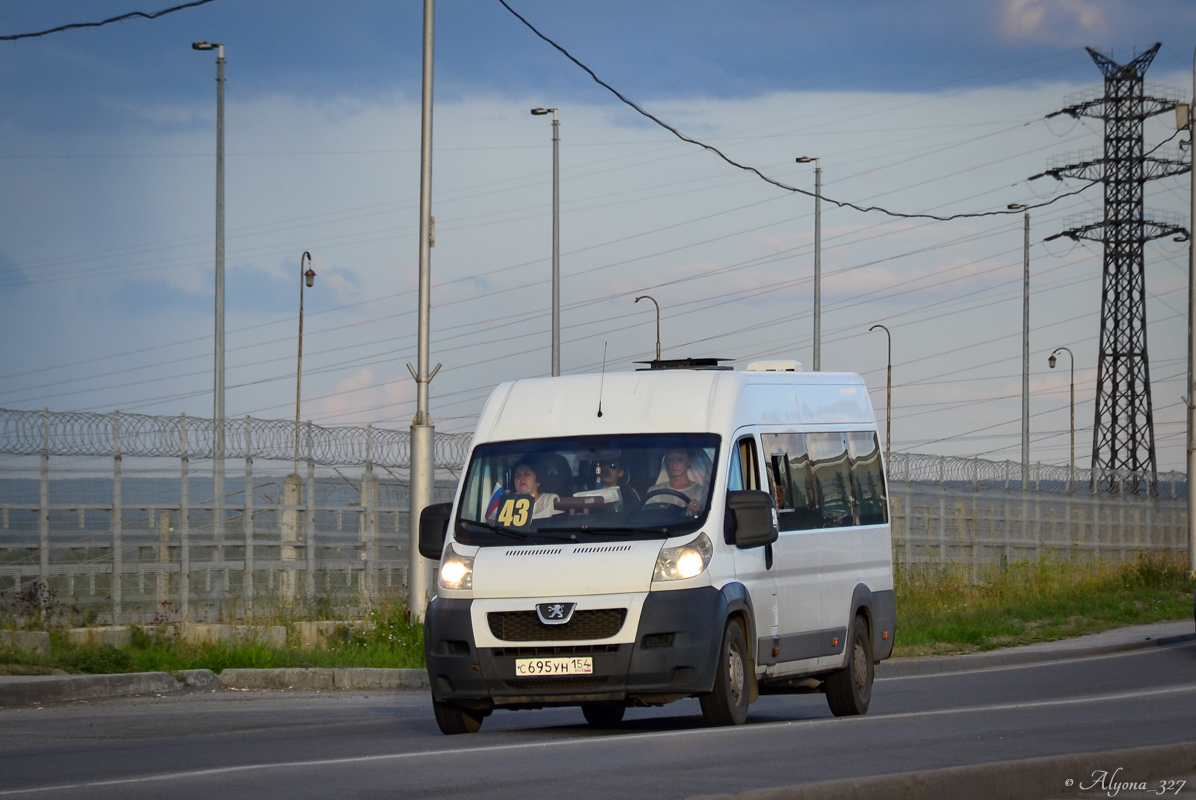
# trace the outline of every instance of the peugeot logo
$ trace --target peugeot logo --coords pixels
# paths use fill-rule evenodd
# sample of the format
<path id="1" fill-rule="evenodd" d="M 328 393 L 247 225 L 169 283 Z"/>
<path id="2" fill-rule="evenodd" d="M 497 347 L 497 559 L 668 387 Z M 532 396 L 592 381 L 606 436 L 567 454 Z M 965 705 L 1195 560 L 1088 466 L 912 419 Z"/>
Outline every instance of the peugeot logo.
<path id="1" fill-rule="evenodd" d="M 545 625 L 558 625 L 567 624 L 570 620 L 576 607 L 576 603 L 561 603 L 540 603 L 536 605 L 536 612 L 541 623 Z"/>

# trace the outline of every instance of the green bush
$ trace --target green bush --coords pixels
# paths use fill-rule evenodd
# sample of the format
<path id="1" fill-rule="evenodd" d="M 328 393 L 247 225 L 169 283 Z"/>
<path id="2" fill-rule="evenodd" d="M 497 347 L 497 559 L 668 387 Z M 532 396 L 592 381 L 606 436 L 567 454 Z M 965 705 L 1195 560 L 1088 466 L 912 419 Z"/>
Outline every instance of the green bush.
<path id="1" fill-rule="evenodd" d="M 65 650 L 55 659 L 62 668 L 72 672 L 93 673 L 118 673 L 136 671 L 136 660 L 131 652 L 106 644 L 98 646 L 82 646 Z"/>

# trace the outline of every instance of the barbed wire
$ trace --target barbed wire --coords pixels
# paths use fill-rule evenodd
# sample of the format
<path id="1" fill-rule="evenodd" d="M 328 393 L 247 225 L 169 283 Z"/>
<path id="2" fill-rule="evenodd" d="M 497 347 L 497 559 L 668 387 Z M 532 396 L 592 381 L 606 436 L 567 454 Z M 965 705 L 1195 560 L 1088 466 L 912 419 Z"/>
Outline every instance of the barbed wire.
<path id="1" fill-rule="evenodd" d="M 0 409 L 0 453 L 9 455 L 186 457 L 202 459 L 214 457 L 216 421 L 183 415 L 171 416 L 114 413 L 27 411 Z M 298 460 L 322 466 L 364 466 L 370 463 L 381 467 L 406 468 L 410 465 L 410 433 L 369 426 L 324 427 L 305 422 L 296 427 L 294 420 L 271 420 L 246 417 L 226 419 L 224 427 L 224 453 L 226 458 L 257 458 L 271 460 L 290 460 L 295 457 L 298 434 Z M 457 470 L 463 465 L 468 453 L 471 434 L 438 434 L 434 441 L 435 468 Z"/>
<path id="2" fill-rule="evenodd" d="M 964 485 L 976 489 L 993 489 L 1020 488 L 1022 482 L 1021 463 L 955 456 L 940 456 L 927 454 L 893 453 L 889 456 L 888 473 L 890 482 L 898 482 Z M 1069 467 L 1037 463 L 1030 465 L 1028 479 L 1029 487 L 1040 492 L 1063 493 L 1082 487 L 1087 491 L 1095 478 L 1097 486 L 1113 487 L 1130 494 L 1142 492 L 1150 485 L 1152 475 L 1125 470 L 1096 470 L 1078 467 L 1073 472 Z M 1162 497 L 1186 497 L 1187 475 L 1178 471 L 1157 474 L 1158 494 Z"/>
<path id="3" fill-rule="evenodd" d="M 0 454 L 13 455 L 158 457 L 212 459 L 216 425 L 210 418 L 113 413 L 30 411 L 0 409 Z M 271 420 L 246 417 L 225 420 L 225 458 L 249 458 L 286 461 L 295 458 L 297 431 L 299 461 L 332 467 L 373 465 L 404 469 L 410 466 L 410 432 L 365 426 L 319 426 L 306 421 L 297 428 L 294 420 Z M 1021 488 L 1021 464 L 1017 462 L 911 453 L 891 453 L 888 466 L 889 482 L 968 485 L 976 489 Z M 1033 463 L 1028 477 L 1032 488 L 1042 492 L 1066 492 L 1093 485 L 1094 471 L 1089 469 Z M 458 471 L 466 464 L 472 434 L 436 434 L 434 441 L 435 468 Z M 1094 475 L 1099 486 L 1116 487 L 1133 494 L 1152 483 L 1150 474 L 1101 470 Z M 1174 471 L 1157 475 L 1158 495 L 1174 497 L 1186 496 L 1186 474 Z"/>

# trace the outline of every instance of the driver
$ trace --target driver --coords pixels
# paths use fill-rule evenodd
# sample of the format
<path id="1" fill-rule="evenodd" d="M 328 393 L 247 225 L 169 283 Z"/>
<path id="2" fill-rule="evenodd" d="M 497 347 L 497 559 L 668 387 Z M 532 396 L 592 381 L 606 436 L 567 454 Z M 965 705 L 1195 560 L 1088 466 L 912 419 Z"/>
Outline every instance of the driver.
<path id="1" fill-rule="evenodd" d="M 707 487 L 690 471 L 694 461 L 692 454 L 685 450 L 678 449 L 667 451 L 664 458 L 661 479 L 649 489 L 647 502 L 685 506 L 687 512 L 694 515 L 698 514 L 707 495 Z M 690 500 L 686 504 L 682 499 L 674 494 L 666 493 L 652 494 L 662 490 L 670 490 L 684 494 Z"/>

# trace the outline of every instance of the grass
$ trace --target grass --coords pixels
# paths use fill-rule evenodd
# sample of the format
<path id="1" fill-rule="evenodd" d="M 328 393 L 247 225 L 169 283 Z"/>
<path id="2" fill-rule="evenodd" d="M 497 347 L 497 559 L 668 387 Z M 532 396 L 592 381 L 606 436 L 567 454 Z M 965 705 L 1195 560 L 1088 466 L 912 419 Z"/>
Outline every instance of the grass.
<path id="1" fill-rule="evenodd" d="M 130 646 L 120 649 L 107 645 L 70 645 L 62 632 L 52 630 L 50 653 L 44 654 L 0 646 L 0 674 L 110 673 L 177 670 L 206 668 L 218 673 L 227 668 L 381 667 L 386 668 L 420 668 L 424 667 L 422 626 L 408 622 L 407 606 L 401 601 L 385 601 L 368 614 L 367 625 L 360 630 L 344 630 L 325 648 L 302 650 L 296 645 L 278 648 L 252 642 L 189 646 L 163 635 L 152 635 L 135 627 Z"/>
<path id="2" fill-rule="evenodd" d="M 1048 560 L 993 567 L 972 578 L 970 570 L 959 565 L 898 567 L 895 574 L 898 621 L 893 655 L 900 657 L 963 653 L 1060 639 L 1128 625 L 1193 618 L 1193 582 L 1187 578 L 1185 554 L 1142 555 L 1132 562 L 1065 562 Z"/>
<path id="3" fill-rule="evenodd" d="M 1193 582 L 1186 578 L 1186 562 L 1181 553 L 1159 556 L 1141 556 L 1133 562 L 1071 562 L 1045 561 L 991 567 L 974 577 L 962 565 L 897 567 L 895 574 L 898 619 L 894 655 L 900 657 L 953 654 L 1059 639 L 1122 626 L 1192 617 Z M 190 647 L 167 637 L 135 629 L 130 648 L 69 645 L 62 630 L 51 631 L 51 653 L 41 654 L 0 646 L 0 674 L 105 673 L 196 669 L 303 667 L 369 667 L 420 668 L 424 666 L 422 626 L 410 624 L 404 601 L 391 598 L 371 611 L 362 630 L 344 630 L 326 649 L 302 650 L 293 644 L 281 649 L 250 642 Z M 288 621 L 305 615 L 286 611 Z"/>

